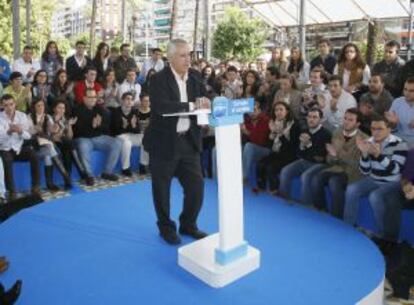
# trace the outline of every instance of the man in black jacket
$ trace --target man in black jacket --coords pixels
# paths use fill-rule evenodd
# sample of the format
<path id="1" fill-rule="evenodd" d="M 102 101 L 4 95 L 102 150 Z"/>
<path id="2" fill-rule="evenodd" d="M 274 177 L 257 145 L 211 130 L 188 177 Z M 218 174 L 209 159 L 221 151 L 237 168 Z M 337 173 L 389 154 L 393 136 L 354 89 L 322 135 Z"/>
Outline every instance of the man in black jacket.
<path id="1" fill-rule="evenodd" d="M 314 108 L 308 111 L 307 120 L 308 130 L 301 133 L 299 137 L 299 149 L 297 155 L 299 159 L 283 168 L 280 175 L 281 184 L 280 185 L 280 193 L 282 197 L 290 198 L 290 194 L 292 181 L 293 177 L 301 176 L 301 199 L 302 203 L 308 204 L 312 195 L 310 182 L 312 177 L 326 167 L 326 159 L 327 153 L 326 144 L 330 143 L 331 139 L 331 133 L 321 125 L 321 121 L 324 113 L 318 108 Z"/>
<path id="2" fill-rule="evenodd" d="M 133 146 L 142 147 L 143 132 L 140 127 L 139 122 L 139 110 L 133 108 L 134 102 L 134 98 L 132 92 L 124 92 L 121 98 L 121 107 L 115 108 L 112 113 L 112 127 L 113 135 L 122 141 L 121 157 L 122 173 L 125 176 L 132 177 L 132 172 L 130 166 L 130 160 L 132 148 Z M 145 150 L 141 149 L 140 154 L 140 171 L 143 172 L 143 167 L 148 166 L 149 159 L 148 154 Z"/>
<path id="3" fill-rule="evenodd" d="M 86 46 L 85 42 L 81 41 L 77 41 L 75 47 L 76 50 L 74 55 L 67 58 L 66 63 L 66 69 L 69 81 L 77 81 L 85 79 L 85 68 L 92 65 L 92 61 L 89 57 L 85 55 L 85 50 Z"/>
<path id="4" fill-rule="evenodd" d="M 201 141 L 201 129 L 197 124 L 195 116 L 184 116 L 164 117 L 165 114 L 190 111 L 194 110 L 196 98 L 205 96 L 205 88 L 198 72 L 189 69 L 191 61 L 189 46 L 184 40 L 176 39 L 168 43 L 167 54 L 170 66 L 152 76 L 150 87 L 151 113 L 150 124 L 145 132 L 144 145 L 150 156 L 150 168 L 152 176 L 152 187 L 154 204 L 157 216 L 157 222 L 161 237 L 169 244 L 178 244 L 182 241 L 177 234 L 175 222 L 170 219 L 170 188 L 172 179 L 175 175 L 184 189 L 184 207 L 180 217 L 180 234 L 188 235 L 196 239 L 204 238 L 206 234 L 197 228 L 197 217 L 202 205 L 204 186 L 200 163 Z M 204 98 L 201 107 L 210 108 L 210 102 Z"/>
<path id="5" fill-rule="evenodd" d="M 76 146 L 81 160 L 85 168 L 86 174 L 87 175 L 86 182 L 87 185 L 94 185 L 94 181 L 90 157 L 92 151 L 96 149 L 106 151 L 108 155 L 103 173 L 101 175 L 102 178 L 107 180 L 114 181 L 118 181 L 118 176 L 113 173 L 113 171 L 118 161 L 121 150 L 121 141 L 120 139 L 109 136 L 109 129 L 110 125 L 109 114 L 103 107 L 96 105 L 97 97 L 96 91 L 92 89 L 87 89 L 83 104 L 75 108 L 74 115 L 77 119 L 77 120 L 73 128 Z"/>

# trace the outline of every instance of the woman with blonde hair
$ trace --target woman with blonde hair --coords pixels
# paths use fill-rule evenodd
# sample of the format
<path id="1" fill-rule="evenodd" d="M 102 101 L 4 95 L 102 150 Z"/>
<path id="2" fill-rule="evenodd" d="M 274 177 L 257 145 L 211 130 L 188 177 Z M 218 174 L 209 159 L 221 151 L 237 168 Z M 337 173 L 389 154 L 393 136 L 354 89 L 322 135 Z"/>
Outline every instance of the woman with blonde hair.
<path id="1" fill-rule="evenodd" d="M 267 67 L 275 67 L 280 70 L 278 71 L 281 73 L 282 73 L 286 72 L 287 68 L 287 61 L 284 55 L 283 49 L 280 47 L 275 47 L 272 51 L 271 59 L 270 60 L 267 65 Z"/>

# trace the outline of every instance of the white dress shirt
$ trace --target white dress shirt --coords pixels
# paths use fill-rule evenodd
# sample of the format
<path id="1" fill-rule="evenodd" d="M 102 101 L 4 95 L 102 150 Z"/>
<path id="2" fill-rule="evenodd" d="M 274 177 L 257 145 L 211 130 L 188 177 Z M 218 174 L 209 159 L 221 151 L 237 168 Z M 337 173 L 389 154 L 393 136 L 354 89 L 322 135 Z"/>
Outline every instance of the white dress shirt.
<path id="1" fill-rule="evenodd" d="M 34 74 L 41 68 L 40 66 L 40 62 L 34 59 L 33 59 L 29 62 L 25 62 L 23 58 L 20 58 L 15 61 L 14 61 L 12 69 L 14 71 L 22 73 L 23 77 L 23 82 L 32 82 L 33 80 Z M 27 77 L 28 72 L 32 69 L 33 69 L 33 74 L 29 77 Z"/>
<path id="2" fill-rule="evenodd" d="M 134 100 L 134 106 L 138 106 L 140 103 L 140 98 L 141 88 L 140 84 L 136 83 L 130 83 L 125 79 L 123 83 L 119 86 L 118 95 L 119 101 L 123 100 L 122 99 L 122 95 L 127 92 L 131 92 L 133 96 Z"/>
<path id="3" fill-rule="evenodd" d="M 331 128 L 336 129 L 342 126 L 343 120 L 346 110 L 357 107 L 357 103 L 353 95 L 342 89 L 342 92 L 338 99 L 336 107 L 337 109 L 334 113 L 330 107 L 332 98 L 331 94 L 328 94 L 328 99 L 323 110 L 323 118 L 326 123 L 328 123 L 327 128 L 333 130 Z"/>
<path id="4" fill-rule="evenodd" d="M 188 73 L 185 74 L 183 78 L 171 67 L 171 69 L 173 73 L 177 83 L 179 89 L 180 97 L 180 101 L 183 103 L 188 103 L 187 84 L 188 77 Z M 190 127 L 190 118 L 187 116 L 180 116 L 177 125 L 177 132 L 179 133 L 188 131 Z"/>
<path id="5" fill-rule="evenodd" d="M 25 113 L 19 111 L 15 111 L 15 114 L 12 120 L 6 115 L 4 111 L 0 113 L 0 150 L 8 151 L 12 150 L 19 154 L 24 140 L 27 140 L 31 138 L 31 135 L 29 131 L 29 122 Z M 21 125 L 23 131 L 21 135 L 15 132 L 10 135 L 7 132 L 9 129 L 10 124 L 16 124 Z"/>
<path id="6" fill-rule="evenodd" d="M 161 71 L 164 67 L 164 61 L 161 59 L 160 59 L 155 62 L 154 62 L 152 58 L 148 58 L 150 59 L 145 60 L 142 66 L 140 76 L 142 78 L 145 80 L 148 72 L 150 69 L 155 69 L 156 73 L 157 72 Z"/>

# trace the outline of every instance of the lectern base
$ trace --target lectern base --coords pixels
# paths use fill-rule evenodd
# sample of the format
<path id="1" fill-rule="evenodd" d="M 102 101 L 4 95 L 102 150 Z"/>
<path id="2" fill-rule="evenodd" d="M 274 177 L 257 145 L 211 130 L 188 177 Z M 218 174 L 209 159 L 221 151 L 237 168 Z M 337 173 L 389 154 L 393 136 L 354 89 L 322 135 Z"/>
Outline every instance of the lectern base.
<path id="1" fill-rule="evenodd" d="M 178 249 L 178 264 L 183 268 L 209 285 L 216 288 L 223 287 L 255 270 L 259 268 L 260 264 L 260 251 L 248 245 L 247 255 L 233 262 L 226 265 L 220 265 L 215 262 L 215 249 L 218 248 L 219 242 L 219 233 L 208 236 L 205 238 L 182 247 Z"/>

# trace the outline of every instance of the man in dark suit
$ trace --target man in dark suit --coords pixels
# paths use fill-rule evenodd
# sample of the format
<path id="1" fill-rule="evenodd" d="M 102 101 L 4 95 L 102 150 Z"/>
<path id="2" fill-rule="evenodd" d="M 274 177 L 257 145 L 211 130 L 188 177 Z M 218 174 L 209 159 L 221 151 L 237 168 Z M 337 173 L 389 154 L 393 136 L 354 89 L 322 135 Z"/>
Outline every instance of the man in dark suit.
<path id="1" fill-rule="evenodd" d="M 75 47 L 76 51 L 74 55 L 67 58 L 66 63 L 66 68 L 68 79 L 71 81 L 79 81 L 85 79 L 86 67 L 91 66 L 92 62 L 90 58 L 85 55 L 86 44 L 82 41 L 77 41 Z"/>
<path id="2" fill-rule="evenodd" d="M 207 98 L 202 99 L 202 103 L 195 103 L 196 99 L 205 96 L 206 92 L 200 74 L 196 71 L 189 69 L 191 61 L 189 45 L 183 40 L 175 39 L 168 44 L 167 51 L 170 66 L 157 73 L 152 77 L 150 85 L 151 116 L 150 124 L 145 133 L 144 140 L 144 149 L 150 153 L 150 166 L 152 177 L 152 188 L 154 204 L 158 220 L 157 224 L 162 238 L 169 244 L 178 244 L 182 241 L 177 234 L 175 222 L 170 219 L 170 190 L 172 178 L 176 176 L 184 190 L 184 207 L 179 219 L 180 223 L 179 233 L 198 239 L 204 238 L 207 234 L 199 230 L 197 226 L 197 217 L 202 205 L 204 190 L 204 184 L 200 164 L 201 140 L 200 128 L 197 124 L 195 116 L 184 116 L 164 117 L 163 114 L 192 111 L 196 108 L 210 108 L 210 102 Z"/>

